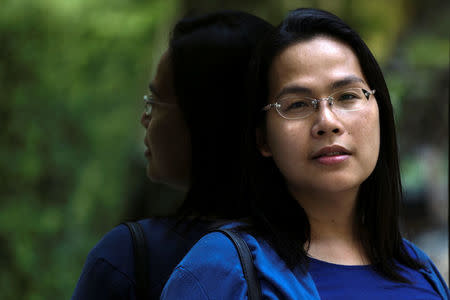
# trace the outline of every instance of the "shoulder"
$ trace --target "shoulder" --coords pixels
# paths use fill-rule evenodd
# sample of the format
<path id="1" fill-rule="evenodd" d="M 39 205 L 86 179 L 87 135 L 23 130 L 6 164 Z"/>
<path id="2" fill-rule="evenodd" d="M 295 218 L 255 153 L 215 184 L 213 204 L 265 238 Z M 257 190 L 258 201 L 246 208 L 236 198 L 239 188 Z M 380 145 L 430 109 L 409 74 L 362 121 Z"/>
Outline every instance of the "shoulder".
<path id="1" fill-rule="evenodd" d="M 425 252 L 420 249 L 420 248 L 410 241 L 406 239 L 403 239 L 403 243 L 405 247 L 406 250 L 411 257 L 425 265 L 429 263 L 427 262 L 431 262 L 431 260 Z"/>
<path id="2" fill-rule="evenodd" d="M 242 268 L 238 253 L 233 243 L 227 236 L 220 232 L 213 232 L 204 236 L 197 242 L 174 270 L 164 288 L 161 299 L 246 299 L 248 286 Z M 260 285 L 262 296 L 266 299 L 313 299 L 319 298 L 310 274 L 300 271 L 302 269 L 290 270 L 285 263 L 277 254 L 273 248 L 263 239 L 244 232 L 239 232 L 250 250 L 258 280 Z"/>
<path id="3" fill-rule="evenodd" d="M 414 244 L 404 238 L 403 240 L 406 250 L 410 255 L 413 258 L 420 262 L 424 267 L 421 272 L 428 280 L 433 286 L 435 290 L 439 292 L 441 296 L 446 296 L 446 299 L 450 298 L 449 291 L 445 281 L 435 265 L 432 261 L 427 254 Z"/>
<path id="4" fill-rule="evenodd" d="M 403 239 L 403 243 L 408 254 L 414 259 L 423 265 L 424 267 L 423 271 L 427 272 L 428 273 L 433 273 L 437 272 L 437 269 L 432 261 L 428 255 L 417 246 L 409 240 Z"/>
<path id="5" fill-rule="evenodd" d="M 195 275 L 198 273 L 199 277 L 203 277 L 204 271 L 212 266 L 218 269 L 240 269 L 240 261 L 236 250 L 231 240 L 222 233 L 218 232 L 211 232 L 202 237 L 192 248 L 183 259 L 178 266 L 183 268 L 186 270 L 191 270 Z"/>
<path id="6" fill-rule="evenodd" d="M 135 278 L 134 271 L 135 260 L 132 237 L 126 225 L 122 224 L 117 226 L 103 236 L 90 252 L 88 256 L 74 294 L 75 295 L 89 291 L 89 295 L 106 288 L 110 290 L 115 290 L 114 294 L 134 293 Z M 138 221 L 143 230 L 148 250 L 151 291 L 151 295 L 159 295 L 164 285 L 173 269 L 199 237 L 206 231 L 207 223 L 199 223 L 189 226 L 185 223 L 181 224 L 175 228 L 176 220 L 167 218 L 158 218 L 156 219 L 146 219 Z M 74 299 L 92 299 L 85 297 L 74 297 Z"/>
<path id="7" fill-rule="evenodd" d="M 139 220 L 138 222 L 143 230 L 149 253 L 153 260 L 164 259 L 169 260 L 178 258 L 177 262 L 179 261 L 206 229 L 199 225 L 189 230 L 184 231 L 186 225 L 182 224 L 175 230 L 176 220 L 167 219 L 147 219 Z M 103 259 L 128 275 L 133 273 L 134 258 L 132 237 L 126 225 L 120 224 L 107 233 L 90 252 L 88 256 L 89 260 Z M 181 257 L 177 257 L 177 253 L 181 253 Z"/>
<path id="8" fill-rule="evenodd" d="M 242 270 L 237 249 L 233 242 L 227 235 L 222 232 L 217 231 L 213 231 L 206 234 L 196 243 L 179 264 L 179 266 L 190 269 L 198 268 L 200 266 L 216 266 L 222 268 L 232 268 L 237 274 L 241 274 L 242 280 L 245 280 L 242 274 Z M 231 223 L 231 224 L 220 227 L 220 229 L 231 229 L 243 239 L 247 245 L 249 249 L 253 259 L 266 255 L 268 250 L 264 248 L 267 247 L 270 249 L 264 240 L 260 240 L 249 234 L 236 229 L 236 223 Z"/>
<path id="9" fill-rule="evenodd" d="M 114 299 L 123 297 L 125 299 L 133 299 L 134 295 L 135 276 L 134 275 L 134 259 L 133 244 L 130 232 L 125 224 L 120 224 L 105 234 L 101 239 L 90 251 L 75 289 L 72 299 Z M 147 238 L 153 233 L 157 237 L 161 236 L 164 227 L 159 220 L 146 219 L 138 221 L 144 230 L 144 234 Z"/>
<path id="10" fill-rule="evenodd" d="M 131 238 L 125 225 L 119 225 L 107 233 L 102 238 L 91 250 L 88 255 L 84 266 L 73 295 L 71 299 L 105 299 L 121 297 L 126 298 L 131 296 L 128 294 L 133 292 L 131 288 L 132 282 L 132 256 L 130 257 L 132 250 Z"/>
<path id="11" fill-rule="evenodd" d="M 104 235 L 101 239 L 91 250 L 88 255 L 74 293 L 73 299 L 109 299 L 108 296 L 100 297 L 97 295 L 104 295 L 108 290 L 108 295 L 128 295 L 134 292 L 135 277 L 134 274 L 134 252 L 132 238 L 127 226 L 120 224 Z M 175 223 L 170 220 L 162 219 L 145 219 L 138 221 L 142 228 L 148 245 L 149 255 L 154 262 L 156 259 L 163 262 L 157 271 L 161 271 L 167 269 L 165 279 L 167 279 L 171 270 L 182 257 L 164 259 L 164 252 L 165 247 L 160 245 L 168 243 L 171 246 L 182 243 L 175 238 L 176 234 L 169 229 Z M 154 283 L 165 276 L 159 274 L 155 278 Z M 167 261 L 176 260 L 170 266 L 165 264 Z M 184 254 L 188 249 L 184 249 Z M 165 258 L 169 257 L 168 253 Z M 167 251 L 171 253 L 175 251 Z M 156 268 L 149 268 L 152 270 Z M 162 283 L 160 283 L 162 289 Z"/>
<path id="12" fill-rule="evenodd" d="M 245 298 L 246 292 L 246 284 L 239 258 L 233 243 L 223 233 L 217 232 L 212 232 L 202 237 L 192 248 L 175 269 L 165 286 L 163 292 L 161 299 L 187 299 L 186 296 L 189 295 L 190 299 L 208 299 L 214 295 L 219 295 L 224 299 L 241 299 Z"/>
<path id="13" fill-rule="evenodd" d="M 104 235 L 101 239 L 91 250 L 88 255 L 86 263 L 101 261 L 109 264 L 119 271 L 123 272 L 125 276 L 130 275 L 131 271 L 130 267 L 132 260 L 132 255 L 133 249 L 130 232 L 125 225 L 122 224 L 117 226 Z"/>

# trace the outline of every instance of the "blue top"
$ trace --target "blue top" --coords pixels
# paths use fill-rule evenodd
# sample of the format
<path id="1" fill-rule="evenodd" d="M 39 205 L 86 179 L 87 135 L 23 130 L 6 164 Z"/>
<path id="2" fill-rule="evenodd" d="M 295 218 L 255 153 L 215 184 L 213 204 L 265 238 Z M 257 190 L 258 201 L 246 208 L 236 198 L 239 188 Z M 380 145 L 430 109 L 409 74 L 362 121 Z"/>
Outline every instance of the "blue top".
<path id="1" fill-rule="evenodd" d="M 387 279 L 376 273 L 370 265 L 360 266 L 351 266 L 334 264 L 310 258 L 309 271 L 315 283 L 317 289 L 322 299 L 336 299 L 355 300 L 359 299 L 370 300 L 388 299 L 396 300 L 400 299 L 417 300 L 422 299 L 433 300 L 437 300 L 441 299 L 432 286 L 421 273 L 400 265 L 400 273 L 406 278 L 413 282 L 414 285 L 394 282 Z"/>
<path id="2" fill-rule="evenodd" d="M 218 298 L 229 299 L 246 299 L 246 286 L 238 256 L 233 244 L 222 233 L 211 233 L 201 239 L 178 266 L 166 286 L 163 298 L 172 299 L 212 299 Z M 89 254 L 72 298 L 74 300 L 135 299 L 134 257 L 131 236 L 126 226 L 119 225 L 104 236 Z M 276 253 L 263 241 L 259 241 L 247 234 L 243 234 L 252 253 L 261 283 L 263 294 L 269 299 L 319 299 L 319 292 L 323 299 L 328 299 L 323 286 L 328 284 L 323 276 L 318 280 L 313 269 L 305 274 L 299 270 L 289 271 Z M 206 232 L 208 223 L 199 224 L 186 233 L 184 224 L 173 231 L 174 222 L 170 220 L 145 219 L 138 222 L 143 226 L 145 236 L 149 247 L 150 281 L 151 299 L 158 299 L 163 287 L 172 271 L 195 242 L 199 238 Z M 422 275 L 433 287 L 433 291 L 439 291 L 443 299 L 449 299 L 448 289 L 435 267 L 423 252 L 411 245 L 406 249 L 414 249 L 428 269 L 412 272 L 417 276 Z M 397 283 L 396 288 L 404 285 Z M 345 285 L 339 285 L 341 289 Z"/>
<path id="3" fill-rule="evenodd" d="M 290 271 L 285 264 L 272 248 L 264 240 L 256 239 L 251 235 L 243 233 L 242 237 L 246 240 L 252 254 L 260 283 L 263 299 L 369 299 L 449 299 L 449 290 L 436 268 L 425 254 L 409 242 L 405 241 L 406 247 L 413 258 L 419 259 L 426 265 L 426 269 L 417 271 L 402 267 L 400 272 L 412 281 L 412 285 L 393 282 L 383 278 L 373 271 L 370 266 L 344 266 L 331 264 L 311 259 L 311 270 L 305 273 L 299 268 Z M 247 287 L 242 271 L 238 255 L 231 241 L 223 233 L 214 232 L 205 236 L 198 242 L 194 246 L 175 269 L 164 288 L 161 299 L 246 299 Z"/>
<path id="4" fill-rule="evenodd" d="M 123 224 L 116 227 L 106 234 L 94 248 L 90 251 L 75 290 L 72 296 L 72 300 L 87 300 L 136 299 L 135 290 L 136 284 L 134 272 L 134 256 L 131 235 L 127 227 Z M 150 299 L 159 299 L 163 287 L 174 268 L 197 240 L 207 231 L 207 223 L 198 223 L 187 231 L 186 223 L 174 229 L 175 221 L 168 219 L 147 219 L 139 221 L 142 226 L 149 250 Z"/>

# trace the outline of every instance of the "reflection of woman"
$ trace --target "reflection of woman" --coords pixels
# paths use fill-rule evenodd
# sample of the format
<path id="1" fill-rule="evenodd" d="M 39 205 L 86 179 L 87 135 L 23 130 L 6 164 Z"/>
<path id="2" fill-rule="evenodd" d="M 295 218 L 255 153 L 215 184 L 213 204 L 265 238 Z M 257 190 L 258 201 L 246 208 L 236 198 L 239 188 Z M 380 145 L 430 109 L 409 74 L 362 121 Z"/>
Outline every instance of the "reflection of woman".
<path id="1" fill-rule="evenodd" d="M 264 40 L 254 63 L 254 83 L 251 88 L 253 113 L 249 121 L 246 175 L 248 207 L 252 207 L 251 217 L 244 221 L 227 225 L 240 231 L 250 248 L 264 299 L 448 299 L 448 289 L 437 270 L 427 256 L 413 245 L 402 239 L 398 225 L 398 214 L 401 191 L 393 113 L 388 91 L 380 68 L 366 45 L 354 31 L 332 14 L 315 9 L 300 9 L 290 13 L 278 28 Z M 220 233 L 210 233 L 202 238 L 190 251 L 173 272 L 163 291 L 162 299 L 245 299 L 247 287 L 237 253 L 232 243 Z"/>
<path id="2" fill-rule="evenodd" d="M 168 50 L 160 60 L 155 78 L 150 83 L 150 94 L 145 97 L 146 110 L 141 118 L 141 123 L 146 129 L 145 143 L 147 147 L 145 154 L 148 160 L 147 174 L 151 180 L 182 189 L 187 193 L 185 203 L 190 204 L 194 198 L 198 206 L 190 205 L 183 206 L 178 213 L 180 217 L 200 216 L 208 219 L 229 214 L 239 207 L 236 196 L 240 181 L 232 179 L 240 163 L 239 148 L 232 146 L 240 144 L 242 129 L 240 110 L 245 107 L 245 81 L 250 57 L 255 45 L 272 26 L 261 19 L 246 13 L 224 11 L 194 18 L 186 18 L 177 23 L 174 29 Z M 136 299 L 133 250 L 130 234 L 124 225 L 120 225 L 107 234 L 90 253 L 72 299 Z M 178 263 L 189 248 L 206 230 L 205 222 L 194 223 L 186 222 L 174 226 L 176 218 L 140 220 L 149 247 L 150 273 L 150 299 L 158 298 L 163 286 L 174 266 Z M 229 204 L 229 211 L 221 210 L 220 206 L 210 206 L 211 197 Z M 234 105 L 227 108 L 231 100 Z"/>

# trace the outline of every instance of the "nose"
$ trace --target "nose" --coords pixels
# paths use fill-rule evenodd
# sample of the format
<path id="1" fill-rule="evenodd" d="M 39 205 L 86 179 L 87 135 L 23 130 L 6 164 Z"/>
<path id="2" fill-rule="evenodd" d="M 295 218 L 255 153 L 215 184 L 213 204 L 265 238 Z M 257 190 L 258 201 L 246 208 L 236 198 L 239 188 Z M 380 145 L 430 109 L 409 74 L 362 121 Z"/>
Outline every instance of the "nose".
<path id="1" fill-rule="evenodd" d="M 329 104 L 328 101 L 321 101 L 318 108 L 318 111 L 315 112 L 316 118 L 313 125 L 311 129 L 311 134 L 316 138 L 333 135 L 339 135 L 343 134 L 344 130 L 344 126 L 343 125 L 338 117 L 332 109 L 332 105 Z"/>
<path id="2" fill-rule="evenodd" d="M 140 122 L 142 126 L 146 129 L 148 128 L 148 125 L 150 121 L 150 116 L 148 116 L 144 111 L 141 116 Z"/>

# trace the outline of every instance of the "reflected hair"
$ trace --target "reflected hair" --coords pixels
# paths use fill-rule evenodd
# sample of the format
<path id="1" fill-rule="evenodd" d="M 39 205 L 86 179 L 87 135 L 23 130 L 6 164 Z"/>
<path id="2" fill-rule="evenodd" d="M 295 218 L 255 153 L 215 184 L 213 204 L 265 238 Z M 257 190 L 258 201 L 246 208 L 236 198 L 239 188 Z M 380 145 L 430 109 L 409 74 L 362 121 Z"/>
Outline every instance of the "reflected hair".
<path id="1" fill-rule="evenodd" d="M 271 158 L 263 158 L 257 149 L 256 140 L 256 129 L 265 130 L 265 115 L 260 109 L 267 104 L 269 96 L 269 71 L 274 58 L 287 48 L 297 43 L 309 40 L 317 36 L 328 36 L 336 39 L 349 46 L 357 57 L 370 89 L 376 89 L 376 98 L 379 110 L 380 134 L 380 152 L 374 171 L 360 186 L 357 202 L 357 225 L 359 232 L 359 237 L 371 263 L 379 274 L 394 281 L 409 282 L 398 271 L 395 261 L 417 270 L 422 266 L 410 256 L 405 248 L 399 228 L 399 210 L 402 194 L 393 110 L 388 90 L 381 69 L 368 47 L 356 32 L 335 15 L 322 10 L 301 8 L 290 12 L 280 25 L 263 40 L 252 62 L 249 89 L 249 114 L 246 135 L 244 183 L 247 188 L 245 193 L 252 209 L 252 226 L 247 228 L 267 238 L 277 252 L 287 263 L 291 269 L 300 263 L 307 268 L 307 253 L 303 245 L 310 245 L 310 225 L 304 210 L 287 190 L 285 180 Z"/>
<path id="2" fill-rule="evenodd" d="M 184 18 L 175 25 L 169 45 L 169 53 L 173 70 L 175 94 L 190 134 L 192 159 L 189 190 L 178 212 L 179 217 L 191 216 L 231 218 L 238 212 L 242 215 L 248 215 L 249 209 L 245 202 L 239 201 L 241 181 L 239 176 L 241 163 L 240 158 L 240 144 L 246 116 L 246 80 L 250 58 L 256 45 L 273 26 L 260 18 L 244 12 L 225 10 L 208 14 Z"/>

